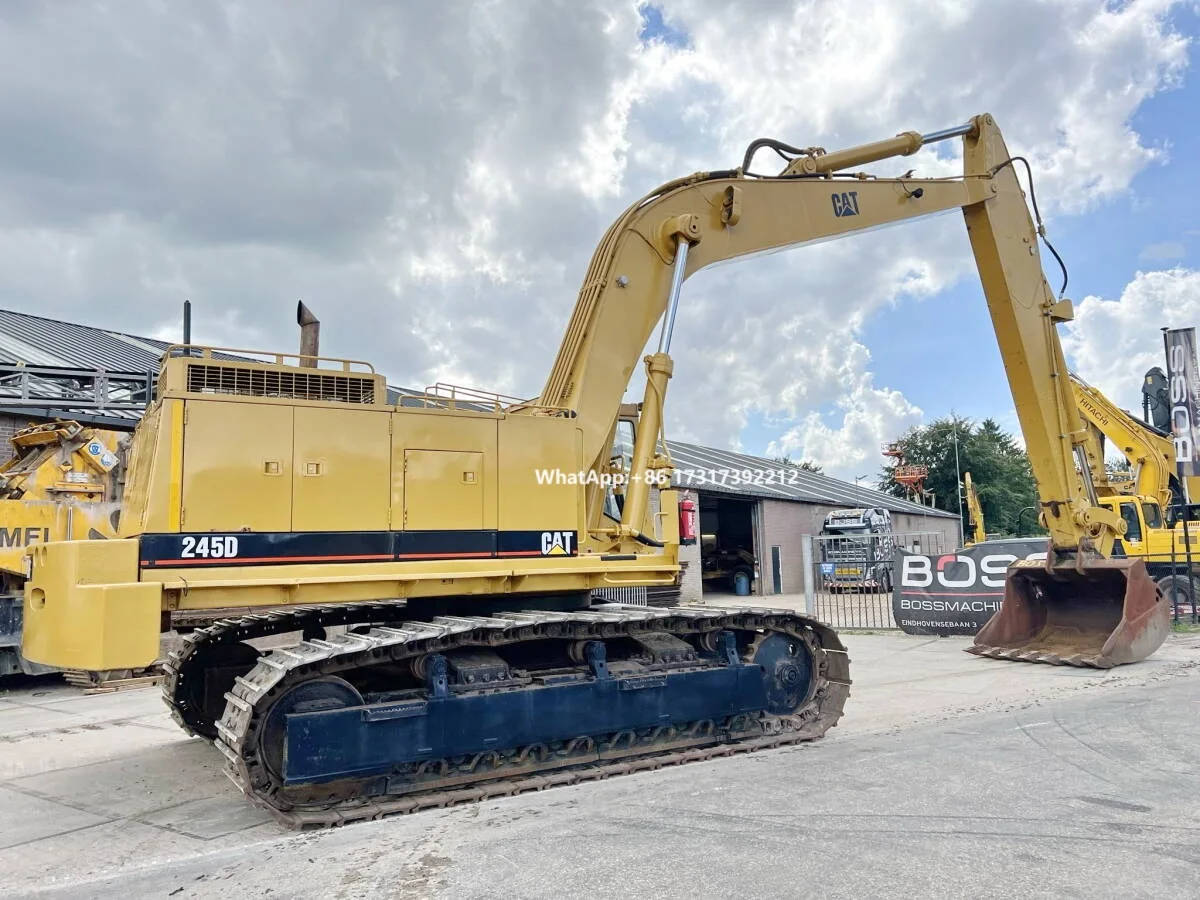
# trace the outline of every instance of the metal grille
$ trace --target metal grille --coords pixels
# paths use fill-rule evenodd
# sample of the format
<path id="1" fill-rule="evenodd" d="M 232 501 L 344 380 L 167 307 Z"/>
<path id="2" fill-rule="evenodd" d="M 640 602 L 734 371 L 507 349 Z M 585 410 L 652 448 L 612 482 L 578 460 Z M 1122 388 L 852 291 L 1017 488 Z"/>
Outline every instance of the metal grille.
<path id="1" fill-rule="evenodd" d="M 899 548 L 927 554 L 946 553 L 944 534 L 939 531 L 883 534 L 850 538 L 844 536 L 812 535 L 812 571 L 806 581 L 806 607 L 819 619 L 837 628 L 898 629 L 893 613 L 895 550 Z"/>
<path id="2" fill-rule="evenodd" d="M 189 392 L 326 401 L 353 404 L 372 404 L 376 402 L 375 390 L 376 382 L 374 378 L 317 371 L 307 372 L 284 372 L 245 367 L 193 364 L 188 367 L 187 388 Z"/>
<path id="3" fill-rule="evenodd" d="M 645 586 L 631 587 L 601 588 L 592 590 L 593 597 L 599 600 L 639 606 L 648 606 L 648 592 Z"/>

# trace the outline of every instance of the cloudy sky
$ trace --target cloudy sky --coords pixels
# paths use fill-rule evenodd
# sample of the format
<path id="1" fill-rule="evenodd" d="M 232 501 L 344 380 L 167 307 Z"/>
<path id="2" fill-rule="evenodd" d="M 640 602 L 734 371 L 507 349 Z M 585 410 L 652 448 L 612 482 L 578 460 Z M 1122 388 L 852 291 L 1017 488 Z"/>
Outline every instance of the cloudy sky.
<path id="1" fill-rule="evenodd" d="M 0 6 L 0 307 L 177 340 L 182 301 L 192 300 L 196 340 L 244 347 L 293 349 L 295 300 L 302 299 L 321 317 L 323 353 L 372 361 L 397 386 L 447 381 L 532 397 L 542 386 L 597 240 L 625 206 L 665 180 L 694 171 L 737 166 L 747 143 L 760 136 L 829 148 L 958 124 L 977 112 L 995 114 L 1013 151 L 1029 158 L 1051 239 L 1067 261 L 1078 320 L 1062 334 L 1074 368 L 1127 407 L 1138 410 L 1141 375 L 1162 359 L 1160 328 L 1200 322 L 1200 97 L 1191 46 L 1200 29 L 1200 5 L 1162 0 L 808 0 L 804 2 L 541 0 L 334 3 L 273 0 L 187 4 L 130 0 L 118 3 L 12 1 Z M 960 217 L 949 216 L 702 272 L 687 282 L 675 333 L 668 437 L 757 452 L 813 457 L 844 477 L 878 472 L 880 442 L 949 411 L 1018 427 Z M 881 175 L 946 169 L 925 152 L 873 168 Z"/>

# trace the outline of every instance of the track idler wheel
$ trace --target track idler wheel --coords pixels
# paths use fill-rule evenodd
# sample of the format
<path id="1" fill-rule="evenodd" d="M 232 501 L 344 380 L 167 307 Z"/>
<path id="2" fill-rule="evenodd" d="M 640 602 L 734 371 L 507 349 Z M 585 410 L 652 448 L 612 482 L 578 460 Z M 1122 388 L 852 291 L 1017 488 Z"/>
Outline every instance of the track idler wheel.
<path id="1" fill-rule="evenodd" d="M 1115 558 L 1090 561 L 1078 569 L 1074 567 L 1050 568 L 1044 562 L 1015 561 L 1008 570 L 1002 607 L 977 634 L 969 653 L 1003 659 L 1103 668 L 1136 662 L 1148 657 L 1160 647 L 1170 630 L 1170 608 L 1140 559 Z"/>
<path id="2" fill-rule="evenodd" d="M 813 657 L 807 645 L 798 637 L 781 633 L 771 633 L 761 636 L 756 642 L 751 662 L 763 667 L 767 701 L 766 711 L 774 715 L 787 716 L 798 710 L 809 698 L 813 684 Z"/>
<path id="3" fill-rule="evenodd" d="M 237 676 L 247 674 L 256 664 L 261 654 L 254 646 L 242 642 L 218 645 L 207 652 L 205 669 L 197 672 L 182 682 L 180 688 L 180 695 L 177 699 L 192 730 L 197 734 L 210 740 L 217 738 L 216 723 L 222 718 L 226 704 L 225 693 L 233 688 Z"/>
<path id="4" fill-rule="evenodd" d="M 327 676 L 300 683 L 277 698 L 267 712 L 259 743 L 259 753 L 264 767 L 276 784 L 282 785 L 285 780 L 285 750 L 288 714 L 299 712 L 342 708 L 361 705 L 364 701 L 361 695 L 347 680 L 334 676 Z M 327 750 L 331 756 L 336 756 L 338 748 L 330 746 Z"/>

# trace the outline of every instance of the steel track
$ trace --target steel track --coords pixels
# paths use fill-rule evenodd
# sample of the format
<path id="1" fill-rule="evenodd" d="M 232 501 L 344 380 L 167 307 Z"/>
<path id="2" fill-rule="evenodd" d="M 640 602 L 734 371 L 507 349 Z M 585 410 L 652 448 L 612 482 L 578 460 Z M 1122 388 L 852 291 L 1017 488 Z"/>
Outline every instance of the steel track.
<path id="1" fill-rule="evenodd" d="M 303 608 L 224 620 L 192 633 L 164 666 L 163 692 L 174 717 L 187 732 L 211 736 L 227 761 L 226 773 L 248 798 L 290 827 L 328 826 L 480 800 L 818 739 L 839 721 L 849 692 L 848 657 L 835 632 L 821 622 L 789 612 L 768 609 L 652 608 L 604 604 L 581 612 L 516 612 L 484 617 L 440 617 L 430 622 L 403 622 L 404 604 L 400 601 Z M 804 642 L 813 657 L 813 686 L 805 703 L 790 717 L 759 714 L 644 731 L 578 737 L 551 748 L 541 745 L 490 751 L 465 761 L 441 760 L 414 766 L 382 796 L 378 778 L 349 779 L 330 785 L 286 788 L 276 783 L 259 756 L 257 744 L 268 707 L 289 688 L 310 679 L 337 675 L 364 666 L 409 661 L 428 653 L 442 653 L 464 645 L 496 646 L 546 638 L 592 640 L 650 631 L 687 635 L 725 629 L 785 632 Z M 370 631 L 309 640 L 264 654 L 250 671 L 236 679 L 220 722 L 209 724 L 181 693 L 182 686 L 198 675 L 215 647 L 281 632 L 370 623 Z M 754 657 L 755 640 L 743 661 Z"/>

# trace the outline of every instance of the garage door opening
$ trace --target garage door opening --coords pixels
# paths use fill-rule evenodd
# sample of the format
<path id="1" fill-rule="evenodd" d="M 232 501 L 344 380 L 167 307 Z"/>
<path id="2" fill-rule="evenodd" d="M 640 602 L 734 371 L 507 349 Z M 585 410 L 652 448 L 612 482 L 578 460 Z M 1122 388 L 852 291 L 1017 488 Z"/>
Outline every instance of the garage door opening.
<path id="1" fill-rule="evenodd" d="M 759 574 L 759 555 L 754 533 L 757 501 L 717 497 L 701 493 L 699 499 L 702 581 L 704 593 L 737 594 L 756 593 Z"/>

